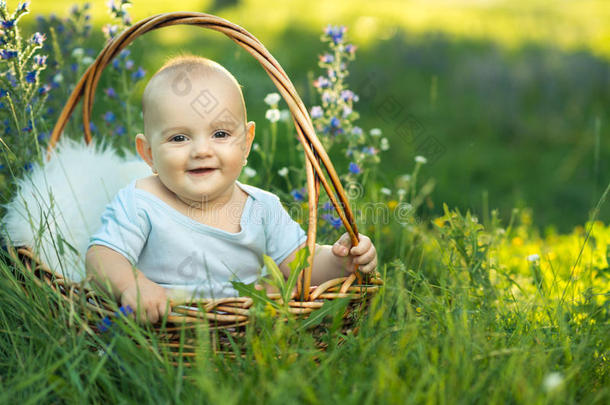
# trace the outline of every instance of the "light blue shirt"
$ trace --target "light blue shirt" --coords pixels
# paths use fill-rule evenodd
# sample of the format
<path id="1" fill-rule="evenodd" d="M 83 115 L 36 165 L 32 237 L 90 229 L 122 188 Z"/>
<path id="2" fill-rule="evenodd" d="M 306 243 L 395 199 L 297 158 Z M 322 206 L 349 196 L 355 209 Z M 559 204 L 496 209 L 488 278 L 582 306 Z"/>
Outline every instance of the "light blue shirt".
<path id="1" fill-rule="evenodd" d="M 263 262 L 263 254 L 270 256 L 278 265 L 306 240 L 307 235 L 300 225 L 292 219 L 276 195 L 256 187 L 236 182 L 248 195 L 240 221 L 241 230 L 237 233 L 232 233 L 200 223 L 181 213 L 149 192 L 135 187 L 135 179 L 128 186 L 120 190 L 115 197 L 106 207 L 101 219 L 102 227 L 90 237 L 88 248 L 92 245 L 104 245 L 120 253 L 151 280 L 169 289 L 181 291 L 190 296 L 219 298 L 238 295 L 231 285 L 230 280 L 252 283 L 260 276 L 267 274 Z"/>

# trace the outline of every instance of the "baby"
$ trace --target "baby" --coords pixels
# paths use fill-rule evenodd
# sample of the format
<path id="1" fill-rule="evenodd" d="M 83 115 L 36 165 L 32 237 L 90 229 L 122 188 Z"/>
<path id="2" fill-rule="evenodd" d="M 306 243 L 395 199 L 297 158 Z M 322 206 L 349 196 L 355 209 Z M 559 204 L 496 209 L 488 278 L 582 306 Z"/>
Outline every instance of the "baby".
<path id="1" fill-rule="evenodd" d="M 99 284 L 108 287 L 121 303 L 138 309 L 139 319 L 157 322 L 168 310 L 168 298 L 182 296 L 212 297 L 216 298 L 239 295 L 232 287 L 231 279 L 252 284 L 266 270 L 263 265 L 263 254 L 270 255 L 286 278 L 290 273 L 289 263 L 295 259 L 297 251 L 306 245 L 306 233 L 288 214 L 275 194 L 237 181 L 251 148 L 255 133 L 255 123 L 247 121 L 244 99 L 238 82 L 224 67 L 208 59 L 190 56 L 170 60 L 148 82 L 142 98 L 144 133 L 135 137 L 137 152 L 152 170 L 153 175 L 135 180 L 118 192 L 103 214 L 101 228 L 91 237 L 86 256 L 87 273 Z M 376 249 L 367 236 L 359 235 L 360 243 L 353 248 L 346 232 L 332 245 L 316 245 L 311 283 L 315 285 L 353 272 L 357 263 L 361 272 L 371 272 L 377 267 Z"/>

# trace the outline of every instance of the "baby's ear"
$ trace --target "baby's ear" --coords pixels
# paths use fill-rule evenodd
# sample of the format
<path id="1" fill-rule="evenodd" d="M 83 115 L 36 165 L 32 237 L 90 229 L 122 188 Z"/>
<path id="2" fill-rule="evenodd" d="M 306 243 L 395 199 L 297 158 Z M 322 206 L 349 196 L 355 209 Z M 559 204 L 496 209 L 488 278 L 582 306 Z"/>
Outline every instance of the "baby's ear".
<path id="1" fill-rule="evenodd" d="M 152 168 L 153 168 L 152 152 L 150 144 L 147 138 L 141 133 L 138 133 L 135 138 L 136 149 L 139 156 Z"/>
<path id="2" fill-rule="evenodd" d="M 253 139 L 255 135 L 255 123 L 254 121 L 250 121 L 247 123 L 246 130 L 246 134 L 249 140 L 250 140 L 251 137 Z"/>
<path id="3" fill-rule="evenodd" d="M 247 150 L 248 155 L 254 138 L 255 136 L 255 121 L 251 121 L 247 123 L 245 132 L 246 138 L 245 150 Z"/>

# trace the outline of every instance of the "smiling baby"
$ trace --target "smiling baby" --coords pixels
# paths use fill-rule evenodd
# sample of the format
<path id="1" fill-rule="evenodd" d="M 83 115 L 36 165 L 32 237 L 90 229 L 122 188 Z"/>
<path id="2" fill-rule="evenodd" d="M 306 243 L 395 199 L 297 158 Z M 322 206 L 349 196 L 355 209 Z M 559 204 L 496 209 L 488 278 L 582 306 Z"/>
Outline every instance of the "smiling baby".
<path id="1" fill-rule="evenodd" d="M 139 308 L 140 319 L 155 322 L 167 313 L 167 298 L 178 295 L 218 298 L 237 295 L 231 284 L 232 279 L 251 284 L 264 274 L 263 255 L 270 255 L 286 277 L 290 272 L 289 264 L 306 242 L 306 233 L 288 214 L 277 196 L 262 189 L 244 184 L 237 180 L 249 154 L 255 134 L 255 123 L 247 121 L 245 104 L 238 82 L 223 66 L 204 58 L 187 56 L 171 59 L 148 82 L 142 98 L 144 134 L 138 134 L 135 140 L 137 152 L 150 167 L 154 175 L 135 180 L 119 192 L 103 212 L 101 228 L 91 237 L 86 257 L 87 272 L 97 283 L 110 289 L 123 305 Z M 316 245 L 312 278 L 312 285 L 349 274 L 357 263 L 361 272 L 370 272 L 376 269 L 377 259 L 375 248 L 368 237 L 359 234 L 360 245 L 353 247 L 346 233 L 333 245 Z"/>

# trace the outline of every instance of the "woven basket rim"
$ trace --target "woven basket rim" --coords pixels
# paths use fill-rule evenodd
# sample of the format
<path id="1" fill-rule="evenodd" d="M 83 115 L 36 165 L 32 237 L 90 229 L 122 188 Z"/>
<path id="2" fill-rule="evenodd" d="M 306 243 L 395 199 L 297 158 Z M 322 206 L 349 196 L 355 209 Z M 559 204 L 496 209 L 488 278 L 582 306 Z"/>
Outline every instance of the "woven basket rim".
<path id="1" fill-rule="evenodd" d="M 217 16 L 198 12 L 173 12 L 154 15 L 138 21 L 108 42 L 85 72 L 75 87 L 60 114 L 51 134 L 47 151 L 47 160 L 51 157 L 53 150 L 78 102 L 82 99 L 84 104 L 82 109 L 85 141 L 90 144 L 92 137 L 90 127 L 90 120 L 96 89 L 103 71 L 119 53 L 138 37 L 153 30 L 175 25 L 192 25 L 221 32 L 239 45 L 259 61 L 288 105 L 294 122 L 298 138 L 304 148 L 306 167 L 309 216 L 307 235 L 307 245 L 311 253 L 306 267 L 301 273 L 298 284 L 298 295 L 305 301 L 312 301 L 311 278 L 315 248 L 317 221 L 317 211 L 321 182 L 355 247 L 358 243 L 358 232 L 353 213 L 343 187 L 331 161 L 323 146 L 317 137 L 311 119 L 305 106 L 292 83 L 280 65 L 259 40 L 243 28 Z M 362 274 L 356 270 L 345 279 L 341 290 L 346 292 L 357 279 L 359 284 L 363 283 Z M 323 168 L 330 178 L 330 182 L 325 176 Z"/>

